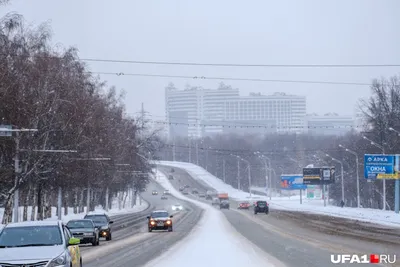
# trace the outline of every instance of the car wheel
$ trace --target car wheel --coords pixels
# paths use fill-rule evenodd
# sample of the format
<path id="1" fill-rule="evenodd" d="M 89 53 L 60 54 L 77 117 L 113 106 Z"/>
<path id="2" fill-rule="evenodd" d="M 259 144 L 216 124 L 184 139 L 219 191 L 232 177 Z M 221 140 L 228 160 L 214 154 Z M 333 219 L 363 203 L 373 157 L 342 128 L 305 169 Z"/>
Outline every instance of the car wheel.
<path id="1" fill-rule="evenodd" d="M 152 232 L 152 229 L 150 228 L 148 228 L 148 232 Z"/>
<path id="2" fill-rule="evenodd" d="M 92 246 L 97 246 L 97 241 L 95 240 L 97 239 L 93 240 L 92 244 L 91 242 Z"/>
<path id="3" fill-rule="evenodd" d="M 111 233 L 109 233 L 106 238 L 106 241 L 111 241 L 112 239 Z"/>
<path id="4" fill-rule="evenodd" d="M 169 227 L 168 230 L 168 232 L 173 232 L 173 228 L 171 227 Z"/>
<path id="5" fill-rule="evenodd" d="M 83 266 L 82 262 L 82 258 L 80 258 L 80 262 L 79 266 L 82 267 Z"/>
<path id="6" fill-rule="evenodd" d="M 254 213 L 255 214 L 257 214 L 256 210 Z"/>
<path id="7" fill-rule="evenodd" d="M 100 241 L 98 237 L 97 240 L 97 245 L 100 245 Z"/>

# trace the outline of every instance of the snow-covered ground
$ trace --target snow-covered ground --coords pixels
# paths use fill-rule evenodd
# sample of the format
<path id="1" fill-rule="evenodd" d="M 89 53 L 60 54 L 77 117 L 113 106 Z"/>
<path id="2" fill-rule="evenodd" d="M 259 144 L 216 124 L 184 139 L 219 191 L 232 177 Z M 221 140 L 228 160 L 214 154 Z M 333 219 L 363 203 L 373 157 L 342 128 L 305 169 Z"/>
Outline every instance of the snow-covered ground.
<path id="1" fill-rule="evenodd" d="M 303 211 L 308 212 L 346 218 L 387 225 L 400 227 L 400 215 L 395 213 L 392 211 L 384 211 L 375 209 L 359 208 L 354 208 L 346 207 L 342 208 L 328 205 L 324 208 L 323 200 L 311 200 L 303 199 L 302 204 L 300 204 L 299 196 L 283 197 L 272 197 L 271 201 L 268 197 L 256 194 L 252 194 L 252 199 L 265 199 L 269 201 L 271 208 L 275 209 Z M 191 163 L 181 162 L 160 161 L 156 163 L 163 165 L 184 169 L 195 179 L 202 181 L 214 189 L 228 193 L 231 198 L 238 200 L 249 200 L 249 193 L 241 191 L 232 187 L 231 185 L 226 184 L 220 179 L 214 176 L 201 167 Z"/>
<path id="2" fill-rule="evenodd" d="M 140 206 L 140 201 L 139 196 L 135 206 L 131 208 L 119 208 L 119 204 L 117 199 L 113 199 L 112 202 L 111 209 L 106 214 L 113 215 L 117 215 L 121 214 L 139 212 L 146 209 L 148 207 L 148 203 L 142 200 Z M 83 218 L 86 213 L 86 207 L 84 208 L 85 212 L 76 214 L 73 213 L 73 208 L 69 207 L 68 210 L 68 215 L 64 216 L 64 208 L 62 208 L 62 221 L 67 222 L 70 220 Z M 52 206 L 52 217 L 45 220 L 57 220 L 57 213 L 56 215 L 57 208 Z M 23 215 L 23 207 L 20 207 L 19 212 L 19 221 L 22 221 Z M 28 209 L 28 221 L 30 221 L 32 208 L 31 205 Z M 0 223 L 2 220 L 4 212 L 4 208 L 0 208 Z M 101 207 L 96 207 L 94 211 L 100 211 L 105 212 Z M 128 197 L 126 201 L 126 206 L 129 206 L 130 200 Z M 0 227 L 1 230 L 1 224 Z"/>
<path id="3" fill-rule="evenodd" d="M 192 267 L 218 267 L 222 266 L 239 267 L 244 266 L 255 267 L 263 266 L 267 267 L 280 265 L 276 260 L 259 249 L 242 236 L 233 228 L 220 211 L 210 206 L 198 201 L 193 200 L 184 196 L 172 186 L 164 174 L 157 172 L 157 181 L 165 188 L 170 190 L 171 194 L 180 199 L 188 201 L 193 203 L 205 210 L 204 215 L 187 238 L 173 246 L 160 257 L 147 264 L 146 267 L 170 267 L 190 265 Z"/>

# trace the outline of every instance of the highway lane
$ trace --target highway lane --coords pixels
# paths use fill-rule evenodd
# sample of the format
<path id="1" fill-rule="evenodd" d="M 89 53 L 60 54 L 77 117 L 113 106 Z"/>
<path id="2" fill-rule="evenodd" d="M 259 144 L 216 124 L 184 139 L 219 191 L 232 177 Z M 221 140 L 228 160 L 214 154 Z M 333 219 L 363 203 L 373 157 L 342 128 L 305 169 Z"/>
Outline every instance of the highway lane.
<path id="1" fill-rule="evenodd" d="M 147 220 L 144 216 L 140 222 L 135 224 L 134 226 L 130 225 L 115 232 L 118 237 L 114 240 L 101 242 L 101 246 L 94 247 L 90 247 L 82 252 L 84 265 L 89 267 L 94 266 L 98 267 L 107 266 L 119 267 L 132 266 L 141 266 L 163 253 L 176 242 L 183 239 L 187 235 L 200 219 L 202 214 L 202 210 L 190 203 L 178 199 L 169 195 L 167 200 L 161 200 L 161 195 L 164 190 L 159 184 L 152 182 L 147 186 L 147 191 L 142 194 L 142 197 L 151 204 L 151 208 L 145 212 L 145 216 L 149 215 L 152 210 L 165 209 L 174 215 L 173 222 L 174 232 L 164 232 L 156 231 L 149 234 L 147 230 Z M 172 212 L 172 205 L 180 203 L 184 207 L 184 211 L 176 212 Z M 151 194 L 152 190 L 156 190 L 160 193 L 154 196 Z"/>
<path id="2" fill-rule="evenodd" d="M 231 210 L 221 210 L 235 228 L 239 232 L 263 250 L 288 266 L 331 266 L 330 255 L 340 253 L 351 254 L 355 253 L 366 254 L 374 253 L 395 255 L 400 252 L 399 229 L 375 225 L 336 217 L 288 211 L 271 210 L 269 215 L 260 214 L 254 215 L 252 211 L 239 211 L 235 209 L 238 203 L 231 201 Z M 180 184 L 188 184 L 201 190 L 208 190 L 192 178 L 184 171 L 174 167 L 177 180 L 173 183 L 176 188 Z M 169 171 L 169 167 L 159 167 L 163 171 Z"/>

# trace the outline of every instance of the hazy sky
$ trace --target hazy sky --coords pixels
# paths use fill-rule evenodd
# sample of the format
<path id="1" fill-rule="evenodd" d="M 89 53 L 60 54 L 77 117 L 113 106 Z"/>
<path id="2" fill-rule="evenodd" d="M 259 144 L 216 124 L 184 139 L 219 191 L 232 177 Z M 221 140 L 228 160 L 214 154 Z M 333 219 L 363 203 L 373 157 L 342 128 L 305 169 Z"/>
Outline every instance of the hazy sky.
<path id="1" fill-rule="evenodd" d="M 255 0 L 251 1 L 235 0 L 158 0 L 149 1 L 127 0 L 12 0 L 12 4 L 0 10 L 0 16 L 12 10 L 23 15 L 33 26 L 50 20 L 54 34 L 53 43 L 77 47 L 81 58 L 210 63 L 269 64 L 400 64 L 400 58 L 400 1 L 396 0 Z M 89 63 L 92 72 L 135 73 L 219 77 L 352 82 L 369 83 L 373 78 L 392 75 L 400 73 L 399 68 L 326 68 L 322 69 L 233 67 L 229 68 L 214 67 L 166 66 L 112 63 Z M 345 115 L 353 115 L 356 102 L 361 97 L 367 97 L 370 93 L 369 86 L 358 86 L 239 81 L 225 81 L 225 83 L 240 89 L 243 96 L 251 92 L 270 94 L 277 91 L 307 96 L 307 111 L 319 113 L 334 112 Z M 170 81 L 181 89 L 187 84 L 215 89 L 220 81 L 103 75 L 103 79 L 127 92 L 126 101 L 128 113 L 138 112 L 142 101 L 146 108 L 157 119 L 164 117 L 164 88 Z"/>

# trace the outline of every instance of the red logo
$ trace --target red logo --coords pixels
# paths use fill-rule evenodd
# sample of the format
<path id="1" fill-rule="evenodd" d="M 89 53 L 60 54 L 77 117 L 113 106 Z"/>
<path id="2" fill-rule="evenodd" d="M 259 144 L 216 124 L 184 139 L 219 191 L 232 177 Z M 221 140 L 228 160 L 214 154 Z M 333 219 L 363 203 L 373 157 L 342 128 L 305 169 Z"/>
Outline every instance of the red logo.
<path id="1" fill-rule="evenodd" d="M 376 264 L 380 262 L 380 256 L 376 254 L 370 254 L 370 263 L 372 263 Z"/>

